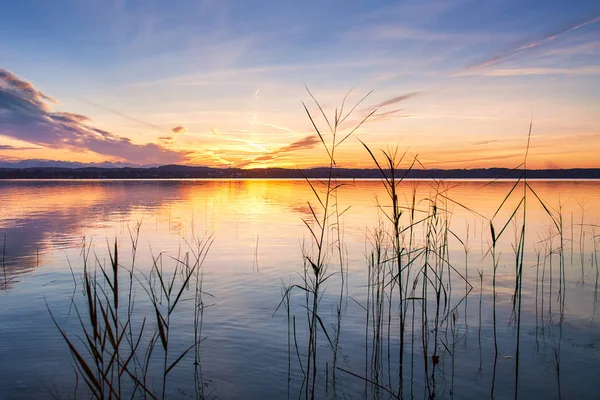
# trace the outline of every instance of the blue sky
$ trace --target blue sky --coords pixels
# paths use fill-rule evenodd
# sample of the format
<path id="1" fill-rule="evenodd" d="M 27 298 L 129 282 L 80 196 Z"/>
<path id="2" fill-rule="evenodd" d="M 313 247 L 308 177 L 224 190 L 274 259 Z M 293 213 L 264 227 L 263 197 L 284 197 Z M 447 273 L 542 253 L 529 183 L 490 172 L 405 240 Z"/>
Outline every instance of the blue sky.
<path id="1" fill-rule="evenodd" d="M 539 166 L 600 166 L 589 149 L 600 142 L 600 2 L 596 1 L 303 1 L 22 1 L 3 6 L 0 16 L 0 68 L 50 97 L 17 116 L 13 101 L 31 101 L 14 79 L 0 84 L 10 94 L 0 99 L 0 159 L 47 158 L 81 161 L 117 160 L 144 163 L 176 162 L 209 165 L 265 166 L 319 165 L 325 153 L 320 150 L 300 102 L 309 100 L 305 83 L 330 113 L 350 88 L 355 102 L 372 89 L 373 93 L 356 112 L 367 112 L 371 106 L 387 103 L 355 135 L 376 148 L 400 144 L 430 166 L 483 166 L 516 164 L 521 157 L 530 119 L 534 121 L 532 159 Z M 357 140 L 350 140 L 340 152 L 340 161 L 350 166 L 368 166 L 368 160 Z M 79 115 L 66 122 L 57 113 Z M 387 101 L 413 93 L 401 101 Z"/>

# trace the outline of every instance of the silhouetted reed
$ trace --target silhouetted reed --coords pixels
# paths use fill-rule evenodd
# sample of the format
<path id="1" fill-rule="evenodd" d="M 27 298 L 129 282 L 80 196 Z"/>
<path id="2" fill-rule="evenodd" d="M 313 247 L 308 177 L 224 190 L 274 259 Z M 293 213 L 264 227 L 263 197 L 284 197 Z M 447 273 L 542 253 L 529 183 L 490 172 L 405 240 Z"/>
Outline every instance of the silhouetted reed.
<path id="1" fill-rule="evenodd" d="M 139 224 L 131 235 L 132 247 L 132 263 L 129 270 L 122 266 L 117 240 L 108 251 L 110 262 L 107 267 L 95 254 L 94 261 L 90 266 L 91 243 L 83 243 L 83 269 L 82 276 L 85 310 L 81 312 L 78 300 L 73 295 L 72 302 L 80 327 L 79 333 L 71 333 L 62 328 L 48 305 L 48 310 L 56 326 L 67 345 L 75 363 L 76 377 L 85 383 L 91 397 L 97 399 L 145 398 L 166 399 L 168 375 L 184 358 L 190 350 L 195 349 L 195 365 L 199 365 L 199 346 L 201 338 L 202 313 L 203 309 L 200 268 L 212 243 L 212 237 L 197 240 L 194 247 L 182 258 L 174 258 L 175 266 L 170 277 L 163 271 L 163 253 L 153 257 L 153 264 L 147 277 L 134 271 L 139 231 Z M 191 292 L 194 300 L 194 342 L 183 351 L 173 355 L 170 344 L 173 333 L 171 318 L 187 291 Z M 153 311 L 152 315 L 138 316 L 134 310 L 134 293 L 137 283 L 147 292 Z M 163 350 L 160 358 L 161 388 L 157 390 L 149 383 L 151 366 L 157 347 Z M 157 325 L 154 333 L 148 333 L 151 322 Z M 82 343 L 78 344 L 74 338 L 82 335 Z"/>
<path id="2" fill-rule="evenodd" d="M 331 255 L 331 243 L 328 236 L 333 232 L 337 238 L 336 247 L 339 255 L 341 282 L 340 297 L 343 296 L 343 260 L 339 218 L 345 211 L 339 211 L 336 192 L 343 185 L 336 179 L 335 172 L 336 165 L 335 158 L 337 148 L 353 134 L 375 111 L 369 113 L 349 131 L 342 132 L 343 125 L 368 95 L 364 97 L 349 110 L 345 110 L 345 105 L 349 92 L 344 98 L 339 108 L 336 108 L 331 120 L 327 115 L 321 105 L 307 88 L 308 93 L 318 111 L 313 114 L 303 101 L 304 110 L 320 140 L 328 160 L 327 178 L 314 180 L 305 179 L 314 196 L 314 202 L 307 202 L 312 217 L 303 221 L 310 235 L 310 245 L 302 247 L 303 257 L 303 266 L 302 283 L 289 286 L 284 293 L 284 297 L 277 308 L 278 309 L 287 297 L 289 291 L 295 288 L 304 292 L 308 326 L 308 339 L 305 374 L 303 385 L 305 398 L 314 399 L 316 394 L 318 338 L 319 328 L 324 333 L 333 353 L 333 366 L 337 364 L 340 328 L 336 332 L 334 344 L 319 313 L 319 304 L 323 295 L 322 286 L 332 275 L 328 271 L 328 260 Z M 341 306 L 342 302 L 340 298 L 338 314 L 338 327 L 341 327 Z M 324 130 L 319 127 L 318 120 L 327 126 Z"/>

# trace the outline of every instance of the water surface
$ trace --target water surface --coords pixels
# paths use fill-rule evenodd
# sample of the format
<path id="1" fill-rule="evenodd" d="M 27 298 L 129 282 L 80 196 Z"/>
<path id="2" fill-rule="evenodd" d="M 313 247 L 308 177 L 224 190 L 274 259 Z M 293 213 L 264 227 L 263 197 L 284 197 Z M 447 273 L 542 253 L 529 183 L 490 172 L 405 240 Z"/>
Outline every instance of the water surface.
<path id="1" fill-rule="evenodd" d="M 0 302 L 0 399 L 48 398 L 52 392 L 72 397 L 75 386 L 72 358 L 47 309 L 52 310 L 59 324 L 76 337 L 79 327 L 71 298 L 84 310 L 82 290 L 83 246 L 91 246 L 92 262 L 108 263 L 108 247 L 117 241 L 121 266 L 131 266 L 131 237 L 141 224 L 135 264 L 140 277 L 150 272 L 153 258 L 161 254 L 167 272 L 190 250 L 189 244 L 196 238 L 213 235 L 214 242 L 202 267 L 206 307 L 202 329 L 201 360 L 204 395 L 209 398 L 276 398 L 297 397 L 302 390 L 302 373 L 294 347 L 291 351 L 290 385 L 288 389 L 288 319 L 284 308 L 279 308 L 282 284 L 302 284 L 303 250 L 311 252 L 311 237 L 305 222 L 313 217 L 309 204 L 319 206 L 309 185 L 303 181 L 253 180 L 160 180 L 149 181 L 0 181 L 0 240 L 5 239 Z M 600 243 L 600 183 L 593 181 L 567 182 L 531 181 L 531 185 L 549 210 L 562 217 L 562 242 L 556 225 L 532 193 L 528 194 L 520 330 L 514 315 L 515 249 L 522 222 L 522 212 L 508 224 L 496 247 L 497 267 L 495 292 L 492 283 L 490 220 L 515 182 L 450 181 L 441 186 L 431 181 L 406 181 L 401 187 L 400 202 L 409 206 L 415 189 L 417 214 L 427 216 L 436 197 L 448 219 L 451 293 L 446 293 L 446 320 L 427 327 L 440 331 L 424 353 L 420 302 L 414 301 L 415 323 L 406 327 L 404 354 L 404 396 L 424 399 L 433 387 L 437 398 L 514 398 L 516 379 L 516 344 L 519 337 L 518 395 L 539 398 L 593 398 L 600 390 L 600 333 L 595 312 L 598 304 L 598 250 Z M 398 390 L 398 304 L 384 311 L 382 358 L 373 365 L 373 326 L 366 327 L 368 262 L 374 230 L 381 224 L 389 230 L 384 212 L 389 211 L 389 199 L 380 181 L 346 181 L 338 191 L 338 211 L 345 210 L 339 223 L 347 274 L 343 294 L 337 365 L 363 378 L 378 379 L 378 385 Z M 317 397 L 390 397 L 386 392 L 338 369 L 334 393 L 331 346 L 321 331 L 318 348 Z M 340 290 L 340 278 L 334 230 L 329 232 L 328 268 L 333 274 L 324 286 L 319 312 L 329 336 L 335 337 Z M 186 357 L 169 377 L 169 398 L 194 398 L 193 357 Z M 300 358 L 306 368 L 307 321 L 304 292 L 292 290 L 291 313 L 296 319 Z M 186 348 L 193 339 L 190 301 L 174 314 L 176 348 Z M 519 202 L 520 191 L 507 201 L 492 222 L 498 234 Z M 151 311 L 146 294 L 135 281 L 136 318 Z M 425 223 L 414 227 L 414 246 L 427 241 Z M 389 342 L 387 334 L 387 315 L 391 309 Z M 494 310 L 497 349 L 494 344 Z M 433 352 L 441 358 L 434 363 Z"/>

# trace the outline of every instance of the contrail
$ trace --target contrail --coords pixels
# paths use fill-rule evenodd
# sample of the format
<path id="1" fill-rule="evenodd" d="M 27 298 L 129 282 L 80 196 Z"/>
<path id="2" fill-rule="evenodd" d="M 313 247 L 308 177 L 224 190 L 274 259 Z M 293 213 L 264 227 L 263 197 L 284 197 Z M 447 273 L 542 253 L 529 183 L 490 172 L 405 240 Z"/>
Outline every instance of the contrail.
<path id="1" fill-rule="evenodd" d="M 137 123 L 145 125 L 149 127 L 153 128 L 161 133 L 169 132 L 165 129 L 153 124 L 134 118 L 112 109 L 91 101 L 79 98 L 79 100 L 85 103 L 101 108 L 105 110 L 113 113 L 121 117 Z"/>
<path id="2" fill-rule="evenodd" d="M 559 30 L 551 34 L 545 36 L 538 40 L 519 46 L 498 54 L 485 61 L 463 69 L 464 72 L 476 69 L 482 69 L 531 49 L 538 47 L 554 40 L 558 37 L 565 34 L 576 30 L 595 23 L 600 22 L 600 16 L 594 17 L 570 26 Z"/>

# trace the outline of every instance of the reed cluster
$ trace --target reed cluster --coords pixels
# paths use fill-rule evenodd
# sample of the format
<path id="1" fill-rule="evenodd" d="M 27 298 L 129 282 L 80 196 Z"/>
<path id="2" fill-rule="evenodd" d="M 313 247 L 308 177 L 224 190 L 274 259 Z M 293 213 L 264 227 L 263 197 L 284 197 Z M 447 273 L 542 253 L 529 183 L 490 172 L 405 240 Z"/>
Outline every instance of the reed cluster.
<path id="1" fill-rule="evenodd" d="M 122 399 L 126 398 L 163 399 L 167 398 L 168 379 L 173 370 L 193 351 L 195 379 L 201 379 L 200 354 L 202 319 L 205 306 L 203 299 L 201 268 L 213 241 L 212 237 L 196 239 L 191 243 L 187 243 L 189 249 L 180 257 L 172 257 L 173 267 L 168 272 L 163 265 L 165 257 L 162 253 L 152 257 L 152 265 L 148 274 L 140 272 L 135 265 L 141 223 L 130 233 L 132 253 L 129 267 L 123 265 L 117 240 L 108 248 L 109 261 L 107 266 L 92 250 L 91 243 L 82 243 L 83 271 L 81 275 L 83 302 L 74 293 L 71 300 L 79 325 L 78 332 L 67 332 L 61 325 L 48 305 L 48 310 L 54 323 L 67 345 L 74 361 L 77 382 L 84 381 L 84 395 L 96 399 Z M 182 302 L 190 299 L 194 303 L 193 333 L 194 341 L 178 352 L 176 343 L 172 343 L 173 331 L 173 316 Z M 148 314 L 138 311 L 135 306 L 135 293 L 140 287 L 147 294 L 151 305 L 151 310 Z M 204 398 L 203 385 L 197 381 L 195 398 Z"/>

